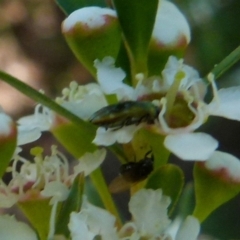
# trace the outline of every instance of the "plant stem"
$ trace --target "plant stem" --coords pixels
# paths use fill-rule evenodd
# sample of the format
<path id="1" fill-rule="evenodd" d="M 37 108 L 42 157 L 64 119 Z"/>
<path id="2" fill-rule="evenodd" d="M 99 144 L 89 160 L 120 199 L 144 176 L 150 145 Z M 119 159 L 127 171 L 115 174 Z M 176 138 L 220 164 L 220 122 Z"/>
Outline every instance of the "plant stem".
<path id="1" fill-rule="evenodd" d="M 210 72 L 214 74 L 215 78 L 216 79 L 217 79 L 223 74 L 231 67 L 240 60 L 240 46 L 239 46 L 235 49 L 225 58 L 218 64 L 216 64 L 212 70 Z M 204 79 L 205 80 L 209 83 L 206 76 Z"/>
<path id="2" fill-rule="evenodd" d="M 4 72 L 0 71 L 0 79 L 5 82 L 12 86 L 19 91 L 30 98 L 43 105 L 50 108 L 50 109 L 54 111 L 60 115 L 66 118 L 74 123 L 82 125 L 85 124 L 91 124 L 89 123 L 84 121 L 74 114 L 69 111 L 58 104 L 53 100 L 45 95 L 36 90 L 20 80 Z"/>
<path id="3" fill-rule="evenodd" d="M 110 194 L 106 183 L 102 174 L 101 170 L 99 168 L 92 172 L 90 176 L 93 183 L 96 188 L 97 189 L 100 196 L 106 209 L 116 217 L 116 225 L 120 228 L 122 225 L 120 217 L 117 209 Z"/>

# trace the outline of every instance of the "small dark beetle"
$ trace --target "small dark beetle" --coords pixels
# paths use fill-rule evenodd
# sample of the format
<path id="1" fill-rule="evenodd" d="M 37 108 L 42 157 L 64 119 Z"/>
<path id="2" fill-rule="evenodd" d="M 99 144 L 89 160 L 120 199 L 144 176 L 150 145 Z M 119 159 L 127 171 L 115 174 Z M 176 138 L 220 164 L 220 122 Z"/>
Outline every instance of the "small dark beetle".
<path id="1" fill-rule="evenodd" d="M 96 125 L 101 126 L 107 128 L 105 129 L 111 128 L 114 130 L 120 129 L 121 127 L 130 125 L 134 124 L 137 125 L 143 122 L 149 124 L 153 124 L 155 120 L 158 116 L 160 109 L 154 105 L 150 102 L 146 101 L 141 102 L 131 101 L 127 101 L 125 102 L 119 103 L 107 106 L 99 110 L 92 115 L 89 119 L 89 121 Z"/>
<path id="2" fill-rule="evenodd" d="M 153 170 L 153 166 L 154 160 L 153 155 L 149 156 L 148 155 L 152 152 L 150 151 L 148 152 L 147 152 L 144 158 L 137 162 L 131 162 L 121 165 L 120 170 L 120 176 L 119 176 L 112 181 L 109 187 L 111 193 L 117 193 L 129 189 L 132 185 L 144 180 L 148 177 L 148 176 Z"/>

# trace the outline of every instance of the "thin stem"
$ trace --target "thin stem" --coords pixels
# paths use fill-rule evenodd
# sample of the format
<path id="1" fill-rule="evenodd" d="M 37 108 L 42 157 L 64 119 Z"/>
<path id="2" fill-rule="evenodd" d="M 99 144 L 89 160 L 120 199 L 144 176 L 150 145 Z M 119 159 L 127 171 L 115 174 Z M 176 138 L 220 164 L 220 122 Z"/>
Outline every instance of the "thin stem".
<path id="1" fill-rule="evenodd" d="M 231 67 L 240 60 L 240 46 L 239 46 L 235 49 L 225 58 L 218 64 L 216 64 L 212 70 L 211 69 L 210 73 L 213 73 L 215 77 L 215 79 L 217 79 L 223 74 Z M 209 83 L 207 79 L 207 77 L 203 78 Z"/>
<path id="2" fill-rule="evenodd" d="M 51 99 L 50 98 L 31 87 L 18 79 L 4 72 L 0 71 L 0 79 L 5 82 L 12 86 L 19 91 L 30 98 L 38 102 L 54 111 L 60 115 L 66 118 L 74 123 L 82 125 L 83 124 L 91 124 L 89 123 L 84 121 L 78 117 L 77 116 L 61 106 Z"/>
<path id="3" fill-rule="evenodd" d="M 100 196 L 106 209 L 116 217 L 116 223 L 119 228 L 122 226 L 121 220 L 117 209 L 113 201 L 113 199 L 110 193 L 109 192 L 107 185 L 102 174 L 101 170 L 99 168 L 92 172 L 90 176 L 93 183 L 96 188 L 97 189 Z"/>

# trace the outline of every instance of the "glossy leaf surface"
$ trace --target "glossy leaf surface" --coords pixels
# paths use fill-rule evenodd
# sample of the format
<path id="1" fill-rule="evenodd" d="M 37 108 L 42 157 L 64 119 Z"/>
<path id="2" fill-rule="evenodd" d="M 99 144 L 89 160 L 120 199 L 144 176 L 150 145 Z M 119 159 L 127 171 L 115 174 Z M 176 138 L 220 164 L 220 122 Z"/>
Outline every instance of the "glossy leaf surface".
<path id="1" fill-rule="evenodd" d="M 169 208 L 169 210 L 170 214 L 173 210 L 180 196 L 184 183 L 184 176 L 182 170 L 177 166 L 172 164 L 169 164 L 162 166 L 156 170 L 153 174 L 151 174 L 147 182 L 145 187 L 148 188 L 155 189 L 159 189 L 159 188 L 163 190 L 163 194 L 170 197 L 171 199 L 171 204 Z"/>

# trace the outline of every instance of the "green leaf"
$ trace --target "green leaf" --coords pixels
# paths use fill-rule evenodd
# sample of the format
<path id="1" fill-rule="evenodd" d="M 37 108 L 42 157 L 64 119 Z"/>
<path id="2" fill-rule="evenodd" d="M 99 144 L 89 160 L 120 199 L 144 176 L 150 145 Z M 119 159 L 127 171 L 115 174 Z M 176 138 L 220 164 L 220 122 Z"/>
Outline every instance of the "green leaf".
<path id="1" fill-rule="evenodd" d="M 170 197 L 171 199 L 171 204 L 169 208 L 169 213 L 171 214 L 180 196 L 184 183 L 184 175 L 182 171 L 178 166 L 172 164 L 169 164 L 162 166 L 153 172 L 148 179 L 145 188 L 157 189 L 161 188 L 163 190 L 163 194 Z"/>
<path id="2" fill-rule="evenodd" d="M 104 0 L 55 0 L 56 2 L 66 15 L 68 15 L 72 13 L 74 11 L 80 8 L 86 7 L 89 6 L 100 6 L 105 7 L 106 5 Z"/>
<path id="3" fill-rule="evenodd" d="M 128 47 L 130 50 L 130 59 L 134 61 L 132 63 L 136 69 L 135 68 L 135 73 L 141 72 L 146 73 L 147 71 L 147 56 L 149 44 L 154 24 L 158 5 L 158 0 L 130 0 L 132 1 L 126 0 L 113 0 L 118 16 Z"/>
<path id="4" fill-rule="evenodd" d="M 202 163 L 196 163 L 194 169 L 195 192 L 196 198 L 196 204 L 193 215 L 198 218 L 200 222 L 204 221 L 214 210 L 234 197 L 239 193 L 240 189 L 240 183 L 226 181 L 225 179 L 221 178 L 217 175 L 210 171 L 206 169 Z"/>
<path id="5" fill-rule="evenodd" d="M 70 219 L 70 216 L 71 212 L 79 212 L 81 208 L 82 202 L 82 197 L 84 189 L 84 174 L 79 174 L 75 179 L 73 183 L 68 197 L 64 203 L 62 205 L 59 213 L 57 219 L 56 230 L 56 234 L 62 234 L 66 236 L 67 237 L 69 237 L 70 233 L 68 228 L 68 224 Z"/>
<path id="6" fill-rule="evenodd" d="M 93 125 L 86 122 L 85 121 L 85 126 L 79 126 L 75 124 L 70 123 L 62 124 L 59 126 L 52 129 L 51 130 L 53 134 L 57 139 L 71 154 L 77 158 L 81 157 L 84 153 L 89 152 L 93 152 L 97 149 L 96 145 L 92 144 L 92 142 L 95 136 L 96 132 L 96 127 Z"/>
<path id="7" fill-rule="evenodd" d="M 22 202 L 18 202 L 18 207 L 20 208 L 31 224 L 37 232 L 41 240 L 47 240 L 47 238 L 49 230 L 49 223 L 51 211 L 51 205 L 49 205 L 49 199 L 40 199 L 42 200 L 37 199 L 29 200 Z"/>
<path id="8" fill-rule="evenodd" d="M 0 178 L 1 176 L 1 179 L 5 172 L 7 167 L 8 167 L 9 163 L 12 158 L 14 152 L 16 148 L 17 137 L 16 128 L 15 128 L 11 135 L 7 136 L 1 136 L 0 139 Z"/>

